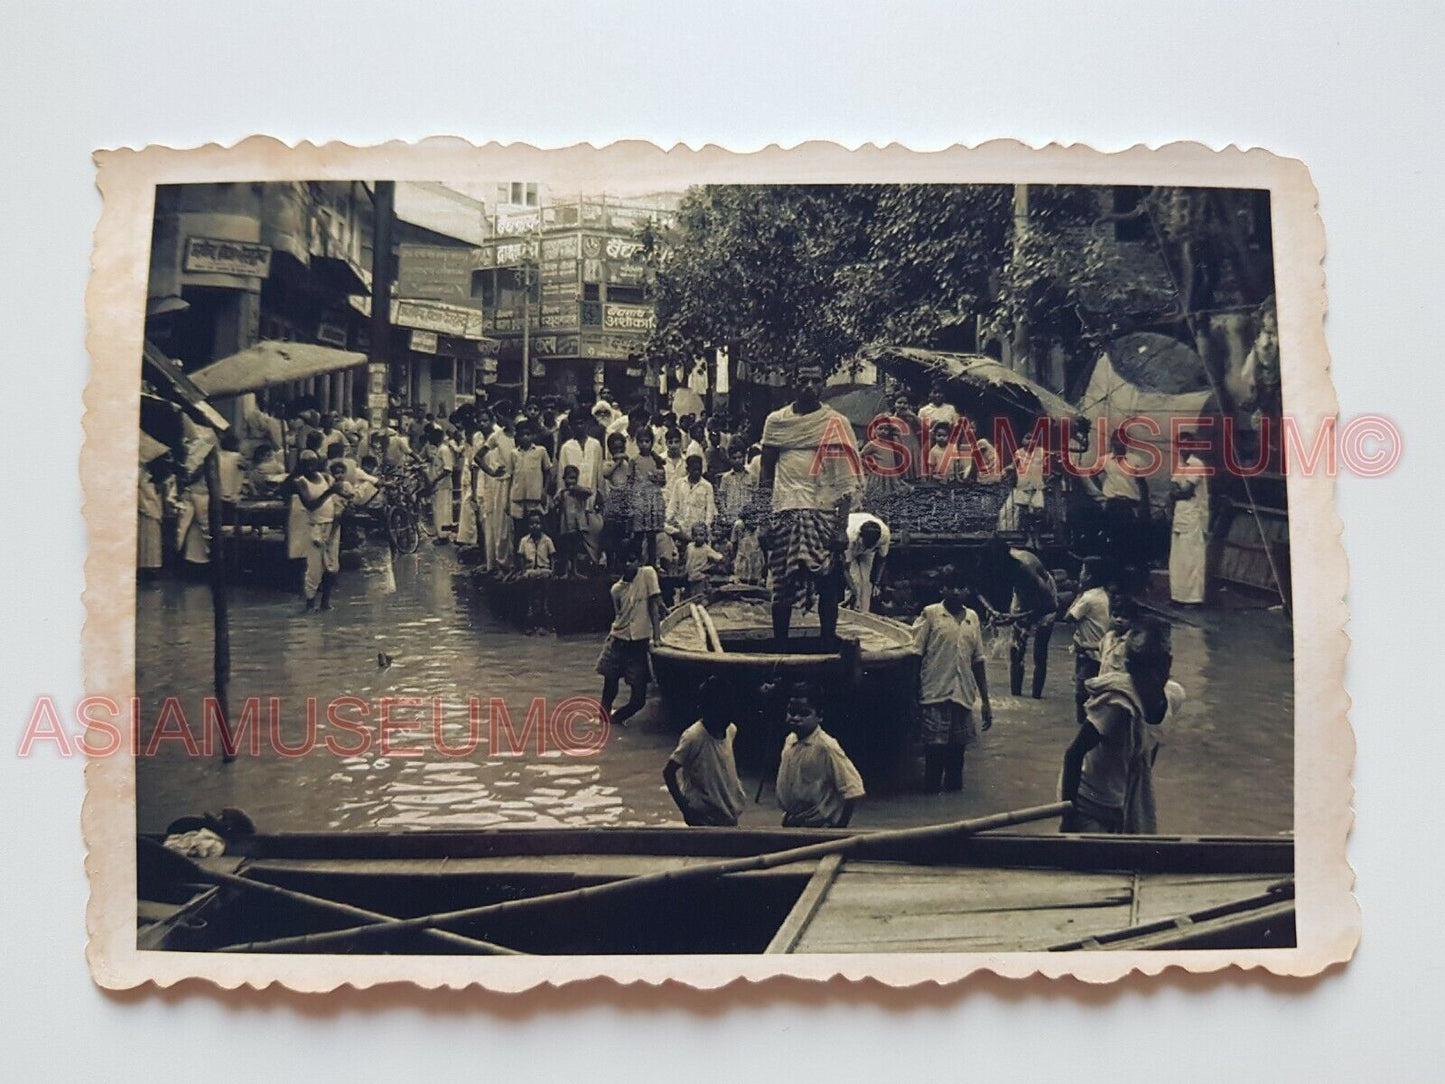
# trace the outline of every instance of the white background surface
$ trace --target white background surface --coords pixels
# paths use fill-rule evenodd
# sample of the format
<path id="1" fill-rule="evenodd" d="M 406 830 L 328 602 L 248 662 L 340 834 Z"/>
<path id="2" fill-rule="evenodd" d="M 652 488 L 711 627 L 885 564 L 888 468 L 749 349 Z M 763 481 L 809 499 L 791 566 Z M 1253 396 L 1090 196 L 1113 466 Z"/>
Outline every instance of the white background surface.
<path id="1" fill-rule="evenodd" d="M 1440 810 L 1439 449 L 1427 411 L 1441 403 L 1442 7 L 1431 4 L 885 4 L 470 4 L 291 3 L 7 4 L 3 64 L 3 279 L 5 598 L 0 705 L 1 1058 L 9 1076 L 233 1079 L 646 1078 L 668 1074 L 736 1082 L 842 1078 L 1255 1079 L 1435 1077 L 1440 1053 Z M 1243 975 L 1165 978 L 1110 990 L 984 980 L 940 993 L 780 986 L 715 995 L 595 987 L 525 1000 L 384 992 L 321 1000 L 270 992 L 223 996 L 206 989 L 108 996 L 91 985 L 83 960 L 82 765 L 46 754 L 22 763 L 14 752 L 31 703 L 43 691 L 68 706 L 79 697 L 83 531 L 77 470 L 85 356 L 83 302 L 92 229 L 100 209 L 88 153 L 100 147 L 231 142 L 258 131 L 288 140 L 373 142 L 438 134 L 552 145 L 630 137 L 747 149 L 814 138 L 934 147 L 1006 136 L 1116 148 L 1181 139 L 1263 146 L 1305 160 L 1313 171 L 1328 236 L 1329 339 L 1343 417 L 1372 411 L 1393 417 L 1407 436 L 1404 464 L 1387 480 L 1341 479 L 1338 497 L 1352 569 L 1349 687 L 1354 699 L 1358 825 L 1349 846 L 1364 912 L 1365 939 L 1353 964 L 1308 984 Z"/>

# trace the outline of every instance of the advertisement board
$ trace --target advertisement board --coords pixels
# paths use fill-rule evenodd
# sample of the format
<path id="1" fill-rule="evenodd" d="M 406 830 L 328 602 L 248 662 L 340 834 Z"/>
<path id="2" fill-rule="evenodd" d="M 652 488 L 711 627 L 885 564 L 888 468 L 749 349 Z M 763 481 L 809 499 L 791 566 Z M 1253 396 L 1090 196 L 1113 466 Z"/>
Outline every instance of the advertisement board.
<path id="1" fill-rule="evenodd" d="M 411 298 L 442 299 L 470 297 L 471 292 L 471 277 L 475 257 L 474 250 L 464 247 L 415 244 L 404 243 L 399 246 L 398 295 Z"/>
<path id="2" fill-rule="evenodd" d="M 203 237 L 187 237 L 184 251 L 183 268 L 186 272 L 221 274 L 265 278 L 269 276 L 272 248 L 262 244 Z"/>
<path id="3" fill-rule="evenodd" d="M 602 328 L 609 331 L 650 331 L 656 328 L 656 311 L 651 305 L 623 304 L 614 304 L 610 303 L 603 306 Z"/>
<path id="4" fill-rule="evenodd" d="M 539 326 L 543 329 L 575 329 L 578 325 L 578 306 L 576 302 L 567 302 L 544 303 L 540 305 Z"/>

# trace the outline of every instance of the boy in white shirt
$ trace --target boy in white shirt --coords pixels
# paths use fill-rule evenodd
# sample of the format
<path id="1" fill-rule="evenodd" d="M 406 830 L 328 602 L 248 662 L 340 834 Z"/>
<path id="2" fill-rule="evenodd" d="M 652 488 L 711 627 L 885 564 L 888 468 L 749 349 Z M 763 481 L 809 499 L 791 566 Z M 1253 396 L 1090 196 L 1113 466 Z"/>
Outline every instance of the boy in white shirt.
<path id="1" fill-rule="evenodd" d="M 663 770 L 664 781 L 685 822 L 691 826 L 736 826 L 746 801 L 745 792 L 738 776 L 733 749 L 738 726 L 728 721 L 718 681 L 710 677 L 700 688 L 701 718 L 685 729 Z"/>
<path id="2" fill-rule="evenodd" d="M 865 788 L 859 773 L 838 742 L 821 727 L 821 715 L 816 704 L 816 694 L 800 684 L 791 692 L 786 711 L 786 721 L 790 732 L 784 743 L 776 783 L 777 801 L 784 814 L 783 827 L 846 827 L 850 822 L 859 800 L 865 796 Z"/>

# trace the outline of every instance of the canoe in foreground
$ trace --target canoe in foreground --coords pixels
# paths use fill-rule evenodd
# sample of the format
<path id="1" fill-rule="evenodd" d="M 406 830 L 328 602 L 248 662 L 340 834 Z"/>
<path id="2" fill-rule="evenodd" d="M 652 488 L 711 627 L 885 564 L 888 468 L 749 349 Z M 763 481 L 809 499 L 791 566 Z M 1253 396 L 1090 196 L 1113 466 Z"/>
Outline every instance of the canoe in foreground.
<path id="1" fill-rule="evenodd" d="M 466 953 L 466 939 L 533 954 L 938 952 L 1289 947 L 1294 945 L 1293 844 L 1287 839 L 1078 836 L 986 833 L 964 839 L 918 840 L 860 858 L 837 855 L 698 881 L 660 884 L 628 897 L 625 907 L 562 903 L 471 923 L 448 944 L 413 933 L 325 948 L 325 952 Z M 142 841 L 138 865 L 138 948 L 200 952 L 356 926 L 356 919 L 316 911 L 310 899 L 401 918 L 469 908 L 849 837 L 849 831 L 659 828 L 655 829 L 522 829 L 425 833 L 328 833 L 250 837 L 234 844 L 232 854 L 198 863 L 203 869 L 271 886 L 263 896 L 228 884 L 204 886 L 157 857 L 154 841 Z"/>

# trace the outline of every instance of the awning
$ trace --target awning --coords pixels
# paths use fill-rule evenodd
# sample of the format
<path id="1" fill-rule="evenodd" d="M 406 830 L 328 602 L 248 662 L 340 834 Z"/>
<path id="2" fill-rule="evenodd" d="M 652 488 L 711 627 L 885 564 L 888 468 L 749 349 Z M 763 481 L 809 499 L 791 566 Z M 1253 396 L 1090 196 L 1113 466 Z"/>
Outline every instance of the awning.
<path id="1" fill-rule="evenodd" d="M 361 365 L 367 362 L 366 354 L 305 343 L 264 341 L 238 353 L 215 362 L 191 374 L 194 384 L 211 396 L 233 396 Z"/>
<path id="2" fill-rule="evenodd" d="M 167 356 L 151 342 L 145 341 L 143 349 L 143 377 L 153 386 L 160 397 L 179 406 L 195 421 L 220 431 L 228 430 L 229 422 L 207 402 L 207 391 L 188 378 L 179 365 Z"/>
<path id="3" fill-rule="evenodd" d="M 982 393 L 994 395 L 1015 409 L 1032 414 L 1045 414 L 1056 419 L 1076 419 L 1080 411 L 1056 393 L 986 356 L 945 352 L 912 347 L 880 345 L 864 348 L 861 355 L 895 377 L 921 371 L 944 382 L 965 384 Z"/>
<path id="4" fill-rule="evenodd" d="M 364 272 L 345 258 L 312 254 L 311 269 L 330 289 L 347 296 L 370 295 L 371 289 Z"/>

